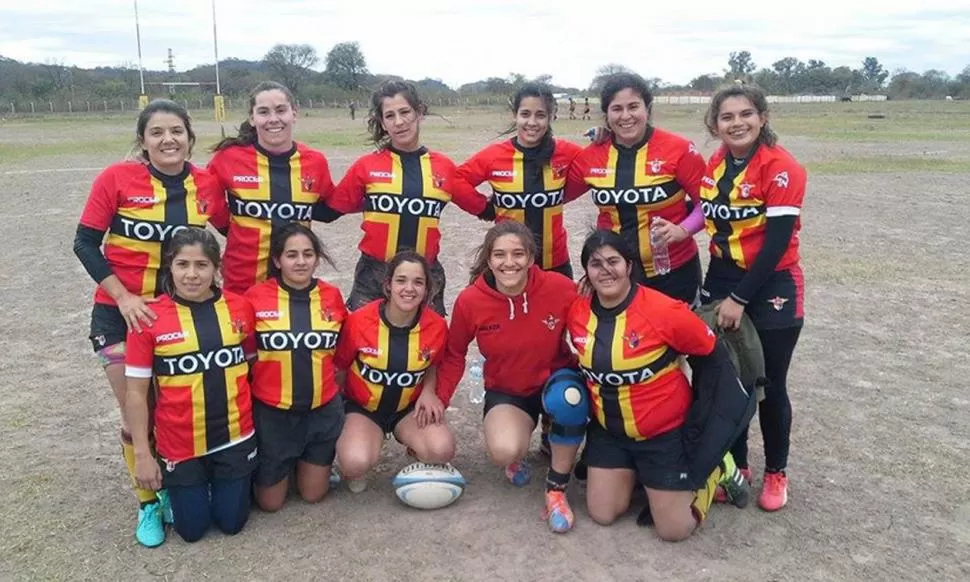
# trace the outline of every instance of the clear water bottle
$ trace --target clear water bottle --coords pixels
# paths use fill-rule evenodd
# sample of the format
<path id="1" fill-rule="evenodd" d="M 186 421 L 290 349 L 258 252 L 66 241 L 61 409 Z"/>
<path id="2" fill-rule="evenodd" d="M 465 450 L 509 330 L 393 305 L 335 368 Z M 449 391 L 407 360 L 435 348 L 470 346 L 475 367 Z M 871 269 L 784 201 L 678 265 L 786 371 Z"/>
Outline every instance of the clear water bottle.
<path id="1" fill-rule="evenodd" d="M 468 393 L 468 397 L 471 404 L 480 404 L 484 401 L 485 391 L 483 375 L 484 360 L 480 357 L 476 357 L 468 367 L 469 384 Z"/>
<path id="2" fill-rule="evenodd" d="M 657 217 L 654 217 L 651 223 L 650 230 L 650 240 L 653 265 L 655 271 L 657 275 L 665 275 L 670 272 L 671 266 L 668 245 L 660 238 L 657 226 Z"/>

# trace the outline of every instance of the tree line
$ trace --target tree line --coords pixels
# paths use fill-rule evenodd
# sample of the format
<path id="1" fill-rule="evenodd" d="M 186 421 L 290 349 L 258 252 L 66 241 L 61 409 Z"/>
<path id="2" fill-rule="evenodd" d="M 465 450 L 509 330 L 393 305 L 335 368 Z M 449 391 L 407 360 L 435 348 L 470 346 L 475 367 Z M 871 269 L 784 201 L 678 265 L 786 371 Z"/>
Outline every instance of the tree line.
<path id="1" fill-rule="evenodd" d="M 771 94 L 810 94 L 848 96 L 859 94 L 885 94 L 891 99 L 970 99 L 970 64 L 953 78 L 944 71 L 933 69 L 920 73 L 905 70 L 887 71 L 876 57 L 866 57 L 857 68 L 846 66 L 832 67 L 816 58 L 805 62 L 791 56 L 758 68 L 750 51 L 731 52 L 724 71 L 699 75 L 685 85 L 673 85 L 655 77 L 644 75 L 658 93 L 710 93 L 719 85 L 739 79 L 758 84 Z M 260 81 L 276 80 L 290 87 L 298 97 L 309 101 L 345 103 L 357 99 L 363 106 L 368 93 L 382 81 L 402 77 L 371 73 L 357 42 L 343 42 L 332 47 L 322 59 L 312 46 L 303 44 L 276 44 L 258 61 L 231 58 L 219 61 L 221 93 L 233 99 L 245 98 L 249 90 Z M 133 63 L 85 69 L 54 60 L 43 63 L 24 63 L 0 56 L 0 104 L 50 101 L 82 103 L 86 101 L 129 100 L 140 93 L 139 71 Z M 549 84 L 555 92 L 579 96 L 597 94 L 605 78 L 612 73 L 630 70 L 620 64 L 612 63 L 599 68 L 588 86 L 583 88 L 556 85 L 550 74 L 529 78 L 516 72 L 503 77 L 491 77 L 452 88 L 439 79 L 427 78 L 415 81 L 419 90 L 430 99 L 454 99 L 481 96 L 507 96 L 528 80 Z M 170 90 L 173 98 L 194 99 L 215 94 L 215 67 L 210 63 L 182 72 L 145 70 L 146 94 L 157 96 Z M 199 87 L 176 86 L 166 89 L 164 82 L 202 83 Z"/>

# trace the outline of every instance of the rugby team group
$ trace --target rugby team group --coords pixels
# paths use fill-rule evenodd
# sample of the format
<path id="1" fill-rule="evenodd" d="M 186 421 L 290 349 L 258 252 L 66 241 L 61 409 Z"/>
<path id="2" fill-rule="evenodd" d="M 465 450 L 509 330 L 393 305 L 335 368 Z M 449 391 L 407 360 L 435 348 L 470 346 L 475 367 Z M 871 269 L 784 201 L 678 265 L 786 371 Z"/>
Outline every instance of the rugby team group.
<path id="1" fill-rule="evenodd" d="M 571 479 L 584 480 L 587 514 L 596 524 L 609 525 L 629 510 L 635 492 L 644 491 L 648 502 L 637 520 L 668 541 L 686 539 L 703 522 L 715 500 L 744 507 L 752 494 L 747 445 L 748 424 L 756 406 L 766 453 L 758 505 L 769 513 L 787 505 L 791 410 L 786 377 L 803 322 L 803 282 L 798 246 L 806 173 L 771 130 L 766 95 L 755 85 L 733 84 L 715 92 L 703 124 L 720 145 L 707 161 L 689 140 L 652 124 L 653 95 L 641 76 L 621 72 L 607 79 L 599 97 L 604 120 L 585 148 L 552 135 L 557 100 L 544 85 L 527 84 L 510 97 L 512 123 L 502 140 L 490 144 L 460 165 L 421 144 L 420 129 L 427 108 L 410 82 L 386 81 L 371 95 L 367 127 L 376 150 L 357 159 L 335 185 L 324 153 L 293 139 L 298 110 L 290 90 L 275 82 L 260 83 L 250 94 L 248 117 L 235 134 L 217 143 L 205 168 L 188 162 L 196 139 L 187 110 L 171 100 L 154 100 L 138 115 L 132 159 L 108 166 L 95 180 L 75 233 L 74 252 L 97 285 L 89 337 L 120 407 L 122 452 L 140 505 L 135 538 L 146 547 L 161 545 L 169 523 L 185 541 L 198 541 L 212 525 L 230 535 L 244 528 L 252 504 L 269 513 L 283 507 L 292 484 L 307 503 L 319 502 L 339 481 L 359 492 L 392 434 L 418 462 L 448 464 L 457 447 L 446 411 L 464 375 L 469 344 L 475 340 L 483 359 L 485 453 L 516 488 L 528 484 L 533 470 L 527 458 L 532 433 L 541 428 L 541 452 L 550 457 L 541 515 L 553 532 L 568 532 L 576 521 L 565 492 Z M 447 309 L 440 247 L 442 211 L 450 203 L 492 225 L 477 251 L 466 286 Z M 329 223 L 358 212 L 363 235 L 349 295 L 315 275 L 322 262 L 334 263 L 311 222 Z M 740 380 L 723 335 L 743 332 L 762 352 L 765 379 L 760 403 Z M 582 273 L 574 282 L 563 206 L 589 195 L 600 213 L 580 252 Z M 550 377 L 564 369 L 579 377 L 585 413 L 579 426 L 559 414 L 569 403 L 542 396 Z M 710 262 L 704 274 L 695 235 L 704 229 L 710 237 Z"/>

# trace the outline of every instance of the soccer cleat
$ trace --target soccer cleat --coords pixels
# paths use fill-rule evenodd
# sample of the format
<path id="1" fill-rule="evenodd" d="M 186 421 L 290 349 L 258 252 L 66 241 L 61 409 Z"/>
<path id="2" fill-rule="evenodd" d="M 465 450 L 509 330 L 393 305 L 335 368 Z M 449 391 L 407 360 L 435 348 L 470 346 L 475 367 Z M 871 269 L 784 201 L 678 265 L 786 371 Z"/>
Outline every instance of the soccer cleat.
<path id="1" fill-rule="evenodd" d="M 565 533 L 572 529 L 574 522 L 574 516 L 567 499 L 564 491 L 554 490 L 550 490 L 545 493 L 546 500 L 545 509 L 543 513 L 543 519 L 547 521 L 551 531 L 555 533 Z"/>
<path id="2" fill-rule="evenodd" d="M 723 488 L 728 502 L 733 505 L 739 508 L 745 508 L 750 499 L 750 485 L 745 477 L 735 464 L 732 457 L 729 452 L 721 462 L 720 467 L 722 471 L 722 475 L 719 485 Z"/>
<path id="3" fill-rule="evenodd" d="M 170 525 L 175 524 L 174 516 L 169 496 L 166 490 L 163 489 L 156 492 L 158 501 L 160 505 L 160 511 L 163 523 Z"/>
<path id="4" fill-rule="evenodd" d="M 764 478 L 763 488 L 758 500 L 759 507 L 765 511 L 772 512 L 782 509 L 787 503 L 788 478 L 784 471 L 778 472 L 765 472 Z"/>
<path id="5" fill-rule="evenodd" d="M 334 463 L 331 468 L 329 479 L 329 486 L 331 489 L 335 489 L 339 487 L 342 481 L 342 477 L 337 466 Z"/>
<path id="6" fill-rule="evenodd" d="M 528 484 L 531 479 L 532 473 L 531 465 L 527 461 L 523 460 L 522 461 L 508 465 L 505 469 L 505 474 L 508 480 L 516 487 L 523 487 Z"/>
<path id="7" fill-rule="evenodd" d="M 165 532 L 161 512 L 161 507 L 159 501 L 155 501 L 146 504 L 139 509 L 138 518 L 138 522 L 135 533 L 137 541 L 145 547 L 153 548 L 161 545 L 165 540 Z"/>
<path id="8" fill-rule="evenodd" d="M 715 493 L 714 502 L 717 503 L 728 503 L 729 501 L 727 495 L 722 486 L 718 486 Z M 740 471 L 750 485 L 751 482 L 751 472 L 750 468 L 739 468 Z"/>

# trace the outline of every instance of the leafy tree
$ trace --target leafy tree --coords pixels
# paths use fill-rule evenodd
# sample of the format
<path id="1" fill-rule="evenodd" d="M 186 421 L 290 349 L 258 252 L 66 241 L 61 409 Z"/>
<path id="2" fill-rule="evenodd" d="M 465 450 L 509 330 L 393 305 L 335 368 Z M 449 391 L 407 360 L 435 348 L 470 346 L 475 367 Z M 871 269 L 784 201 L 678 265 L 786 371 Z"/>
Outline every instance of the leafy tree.
<path id="1" fill-rule="evenodd" d="M 756 66 L 753 61 L 751 53 L 747 50 L 743 50 L 738 52 L 730 52 L 727 73 L 729 80 L 744 79 L 748 79 L 751 74 L 756 70 Z"/>
<path id="2" fill-rule="evenodd" d="M 596 71 L 596 75 L 592 81 L 589 88 L 590 92 L 598 93 L 602 88 L 607 78 L 616 73 L 630 73 L 634 71 L 622 65 L 615 63 L 610 63 L 600 67 Z"/>
<path id="3" fill-rule="evenodd" d="M 885 70 L 879 62 L 877 58 L 869 56 L 864 59 L 862 69 L 862 78 L 868 85 L 870 89 L 875 90 L 882 88 L 886 80 L 889 76 L 889 72 Z"/>
<path id="4" fill-rule="evenodd" d="M 369 74 L 364 56 L 360 49 L 358 42 L 343 42 L 335 45 L 328 53 L 326 57 L 326 67 L 324 73 L 325 82 L 347 90 L 356 90 L 361 88 Z"/>
<path id="5" fill-rule="evenodd" d="M 269 71 L 277 81 L 287 86 L 295 95 L 299 95 L 299 91 L 308 80 L 311 75 L 311 68 L 319 62 L 316 50 L 308 44 L 275 44 L 263 58 L 263 62 Z"/>

